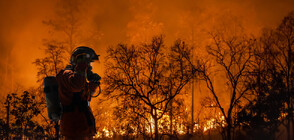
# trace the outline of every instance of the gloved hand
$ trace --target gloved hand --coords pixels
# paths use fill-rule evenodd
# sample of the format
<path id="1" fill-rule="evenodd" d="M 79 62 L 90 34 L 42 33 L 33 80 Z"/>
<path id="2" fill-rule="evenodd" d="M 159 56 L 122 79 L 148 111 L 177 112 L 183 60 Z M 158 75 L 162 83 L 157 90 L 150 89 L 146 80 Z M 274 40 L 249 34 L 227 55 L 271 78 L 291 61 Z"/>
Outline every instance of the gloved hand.
<path id="1" fill-rule="evenodd" d="M 100 82 L 101 78 L 98 74 L 91 72 L 93 71 L 88 71 L 87 73 L 87 77 L 88 81 L 93 82 L 100 85 Z"/>
<path id="2" fill-rule="evenodd" d="M 95 95 L 94 94 L 97 88 L 100 84 L 101 77 L 96 73 L 94 73 L 90 70 L 92 70 L 92 67 L 90 66 L 88 66 L 87 74 L 87 78 L 89 82 L 89 88 L 91 95 Z M 99 92 L 101 92 L 100 90 Z"/>
<path id="3" fill-rule="evenodd" d="M 89 82 L 89 90 L 91 91 L 91 95 L 93 95 L 95 92 L 97 88 L 100 84 L 100 81 L 99 83 Z"/>
<path id="4" fill-rule="evenodd" d="M 77 57 L 75 71 L 84 75 L 85 75 L 87 67 L 89 62 L 89 57 L 88 59 L 87 54 L 82 54 L 78 56 Z"/>

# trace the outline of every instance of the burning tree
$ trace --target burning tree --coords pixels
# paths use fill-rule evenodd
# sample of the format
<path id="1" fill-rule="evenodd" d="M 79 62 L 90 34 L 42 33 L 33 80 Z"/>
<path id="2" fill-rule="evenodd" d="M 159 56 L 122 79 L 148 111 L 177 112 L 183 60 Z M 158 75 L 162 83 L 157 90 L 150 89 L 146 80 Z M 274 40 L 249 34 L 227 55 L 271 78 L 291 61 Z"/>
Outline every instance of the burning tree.
<path id="1" fill-rule="evenodd" d="M 118 104 L 128 104 L 124 107 L 131 109 L 132 115 L 136 116 L 141 120 L 146 120 L 144 124 L 148 121 L 150 117 L 152 118 L 149 126 L 150 128 L 154 127 L 154 139 L 159 139 L 159 129 L 158 124 L 160 119 L 168 112 L 170 108 L 169 106 L 171 102 L 176 96 L 180 94 L 184 86 L 193 78 L 196 71 L 186 58 L 191 58 L 191 50 L 184 42 L 178 41 L 172 46 L 170 50 L 164 46 L 162 35 L 158 37 L 154 37 L 151 43 L 138 46 L 129 46 L 121 44 L 113 48 L 109 48 L 106 64 L 106 69 L 104 81 L 106 85 L 106 93 L 116 98 L 121 102 Z M 196 65 L 196 69 L 200 68 L 200 65 Z M 144 133 L 146 128 L 141 127 Z M 152 129 L 149 130 L 152 134 Z"/>

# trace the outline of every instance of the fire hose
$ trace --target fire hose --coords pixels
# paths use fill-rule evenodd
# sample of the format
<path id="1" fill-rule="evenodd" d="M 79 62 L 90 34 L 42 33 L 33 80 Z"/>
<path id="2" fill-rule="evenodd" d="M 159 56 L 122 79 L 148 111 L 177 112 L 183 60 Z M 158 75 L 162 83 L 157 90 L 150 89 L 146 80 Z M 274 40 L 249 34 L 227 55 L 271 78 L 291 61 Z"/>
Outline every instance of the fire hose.
<path id="1" fill-rule="evenodd" d="M 101 93 L 101 87 L 99 82 L 98 89 L 98 94 L 94 96 L 94 93 L 91 97 L 95 98 L 99 96 Z"/>

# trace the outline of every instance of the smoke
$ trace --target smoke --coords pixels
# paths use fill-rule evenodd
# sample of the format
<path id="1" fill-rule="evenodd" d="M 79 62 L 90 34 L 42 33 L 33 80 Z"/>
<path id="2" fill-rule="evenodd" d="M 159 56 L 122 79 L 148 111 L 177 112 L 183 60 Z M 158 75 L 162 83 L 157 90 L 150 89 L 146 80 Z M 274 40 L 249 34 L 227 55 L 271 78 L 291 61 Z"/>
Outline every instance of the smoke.
<path id="1" fill-rule="evenodd" d="M 40 38 L 41 40 L 40 32 L 44 31 L 44 29 L 40 28 L 39 20 L 43 18 L 43 13 L 45 13 L 46 7 L 50 6 L 49 2 L 41 3 L 40 1 L 34 0 L 29 2 L 18 0 L 13 0 L 9 1 L 0 1 L 0 21 L 0 50 L 0 90 L 2 91 L 2 95 L 8 92 L 13 92 L 15 88 L 19 85 L 24 86 L 30 86 L 34 85 L 35 79 L 35 75 L 31 74 L 36 71 L 31 64 L 35 56 L 39 56 Z"/>
<path id="2" fill-rule="evenodd" d="M 231 0 L 209 0 L 205 1 L 199 0 L 180 0 L 176 1 L 164 0 L 159 1 L 153 0 L 142 0 L 138 1 L 134 0 L 88 0 L 82 1 L 81 12 L 83 14 L 79 20 L 81 21 L 81 36 L 86 36 L 91 33 L 96 33 L 96 38 L 91 43 L 87 42 L 82 45 L 91 45 L 101 56 L 101 64 L 95 65 L 94 69 L 98 70 L 102 75 L 103 58 L 106 53 L 106 48 L 121 43 L 137 43 L 149 41 L 153 35 L 164 34 L 167 45 L 172 44 L 176 39 L 181 38 L 191 44 L 202 46 L 206 38 L 205 33 L 221 23 L 223 19 L 236 19 L 244 28 L 248 34 L 258 35 L 261 29 L 265 27 L 273 28 L 279 24 L 284 16 L 286 16 L 294 8 L 294 0 L 288 0 L 279 1 L 271 0 L 249 0 L 245 1 L 239 0 L 235 1 Z M 44 55 L 41 49 L 43 45 L 43 40 L 51 37 L 49 31 L 53 30 L 41 22 L 56 17 L 55 11 L 59 8 L 56 4 L 62 0 L 45 0 L 41 1 L 35 0 L 26 1 L 18 0 L 5 0 L 0 2 L 0 66 L 0 79 L 1 89 L 12 89 L 15 82 L 27 87 L 36 85 L 36 68 L 32 63 L 36 58 L 40 58 Z"/>

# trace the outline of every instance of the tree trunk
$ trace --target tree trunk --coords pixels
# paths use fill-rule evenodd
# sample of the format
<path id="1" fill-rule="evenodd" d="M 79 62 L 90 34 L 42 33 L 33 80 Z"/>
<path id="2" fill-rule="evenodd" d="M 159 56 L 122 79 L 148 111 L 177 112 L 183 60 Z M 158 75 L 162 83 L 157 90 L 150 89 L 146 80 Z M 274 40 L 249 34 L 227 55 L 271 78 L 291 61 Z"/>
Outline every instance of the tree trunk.
<path id="1" fill-rule="evenodd" d="M 294 138 L 294 125 L 293 116 L 293 112 L 292 99 L 291 101 L 292 97 L 290 90 L 289 91 L 289 103 L 288 108 L 289 106 L 288 112 L 288 116 L 289 116 L 288 120 L 287 129 L 288 136 L 288 140 L 293 140 Z"/>
<path id="2" fill-rule="evenodd" d="M 231 124 L 229 125 L 228 123 L 227 130 L 226 134 L 227 132 L 227 140 L 231 140 Z"/>
<path id="3" fill-rule="evenodd" d="M 286 126 L 287 130 L 287 140 L 291 140 L 291 124 L 292 116 L 291 101 L 290 103 L 291 99 L 291 94 L 289 85 L 290 81 L 289 83 L 289 79 L 287 76 L 287 99 L 288 97 L 287 102 L 288 108 L 287 113 L 288 111 L 288 117 Z"/>
<path id="4" fill-rule="evenodd" d="M 228 115 L 229 113 L 227 120 L 226 118 L 227 122 L 226 135 L 226 139 L 229 140 L 231 140 L 231 131 L 232 127 L 230 115 L 230 110 L 229 112 Z"/>
<path id="5" fill-rule="evenodd" d="M 7 111 L 6 109 L 7 113 L 7 114 L 6 118 L 7 116 L 6 121 L 6 136 L 7 140 L 9 139 L 10 128 L 9 119 L 9 115 L 10 107 L 9 96 L 11 95 L 8 95 L 7 98 L 7 109 L 6 107 Z"/>
<path id="6" fill-rule="evenodd" d="M 287 121 L 287 126 L 286 124 L 287 132 L 287 140 L 291 140 L 290 137 L 290 117 Z"/>
<path id="7" fill-rule="evenodd" d="M 58 121 L 54 122 L 55 124 L 54 129 L 55 127 L 55 136 L 56 140 L 59 140 L 59 126 Z"/>
<path id="8" fill-rule="evenodd" d="M 191 109 L 192 107 L 191 118 L 192 118 L 191 121 L 192 121 L 191 124 L 192 128 L 191 126 L 191 134 L 193 134 L 194 122 L 194 79 L 192 79 L 192 105 Z"/>
<path id="9" fill-rule="evenodd" d="M 293 112 L 291 117 L 293 118 L 291 118 L 292 124 L 292 139 L 294 139 L 294 125 L 293 114 Z M 292 109 L 293 111 L 293 106 Z"/>
<path id="10" fill-rule="evenodd" d="M 288 102 L 287 101 L 288 107 L 288 114 L 289 118 L 288 119 L 287 130 L 288 136 L 287 136 L 288 138 L 286 139 L 291 140 L 291 125 L 292 115 L 291 98 L 292 97 L 291 94 L 291 82 L 292 80 L 290 79 L 292 75 L 291 73 L 292 69 L 292 58 L 291 53 L 292 55 L 292 50 L 291 45 L 288 45 L 288 49 L 287 51 L 288 55 L 287 70 L 287 77 L 286 77 L 287 86 Z"/>
<path id="11" fill-rule="evenodd" d="M 150 136 L 152 139 L 153 136 L 152 123 L 151 121 L 150 126 Z"/>
<path id="12" fill-rule="evenodd" d="M 21 125 L 20 138 L 23 139 L 23 130 L 24 132 L 22 124 Z M 24 122 L 20 122 L 22 123 Z"/>
<path id="13" fill-rule="evenodd" d="M 154 129 L 155 133 L 154 131 L 155 135 L 155 138 L 153 139 L 158 140 L 159 140 L 159 135 L 158 128 L 158 124 L 157 111 L 158 110 L 154 109 L 154 115 L 152 116 L 154 120 L 155 130 Z"/>
<path id="14" fill-rule="evenodd" d="M 156 118 L 154 118 L 155 128 L 155 140 L 158 140 L 159 138 L 158 125 L 158 119 Z"/>
<path id="15" fill-rule="evenodd" d="M 172 139 L 173 131 L 173 125 L 172 120 L 173 116 L 172 107 L 173 100 L 171 100 L 170 105 L 170 116 L 169 114 L 170 120 L 170 136 L 171 134 L 170 139 Z"/>

